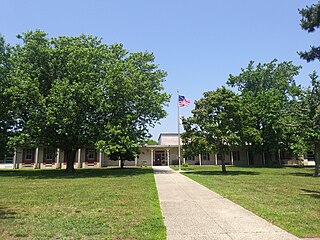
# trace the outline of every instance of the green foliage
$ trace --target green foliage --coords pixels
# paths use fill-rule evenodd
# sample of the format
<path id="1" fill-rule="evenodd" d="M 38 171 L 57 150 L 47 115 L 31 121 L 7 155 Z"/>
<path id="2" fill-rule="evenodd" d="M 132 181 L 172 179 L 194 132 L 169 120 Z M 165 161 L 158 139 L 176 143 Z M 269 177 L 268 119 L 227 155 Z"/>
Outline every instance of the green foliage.
<path id="1" fill-rule="evenodd" d="M 309 32 L 314 32 L 320 25 L 320 2 L 317 3 L 310 6 L 306 6 L 306 8 L 299 10 L 300 15 L 301 14 L 302 18 L 300 22 L 301 28 Z M 304 59 L 308 62 L 315 60 L 319 60 L 320 62 L 320 47 L 318 47 L 312 46 L 310 50 L 309 51 L 299 52 L 298 53 L 302 59 Z"/>
<path id="2" fill-rule="evenodd" d="M 307 144 L 314 153 L 315 157 L 315 169 L 314 176 L 320 176 L 320 81 L 318 76 L 315 71 L 309 75 L 311 80 L 311 88 L 307 89 L 306 93 L 304 97 L 304 106 L 305 108 L 301 115 L 301 130 L 303 131 L 302 138 L 305 144 Z"/>
<path id="3" fill-rule="evenodd" d="M 195 108 L 192 112 L 193 116 L 183 120 L 185 132 L 182 134 L 183 146 L 187 155 L 196 155 L 205 152 L 220 152 L 224 153 L 228 152 L 235 147 L 241 144 L 241 140 L 239 132 L 241 123 L 240 100 L 239 96 L 230 90 L 223 87 L 213 91 L 205 92 L 200 100 L 195 102 Z M 222 162 L 224 172 L 224 158 Z"/>
<path id="4" fill-rule="evenodd" d="M 148 139 L 146 142 L 147 145 L 158 145 L 158 141 L 152 139 Z"/>
<path id="5" fill-rule="evenodd" d="M 0 153 L 6 153 L 8 150 L 8 144 L 9 138 L 12 134 L 11 129 L 13 116 L 12 118 L 13 113 L 11 108 L 10 99 L 11 93 L 7 89 L 13 85 L 10 80 L 10 76 L 9 76 L 12 65 L 10 60 L 12 52 L 12 47 L 6 43 L 4 37 L 0 34 Z"/>
<path id="6" fill-rule="evenodd" d="M 98 149 L 104 151 L 113 159 L 121 159 L 132 160 L 137 154 L 137 146 L 149 137 L 148 128 L 167 115 L 163 108 L 171 97 L 163 91 L 162 84 L 167 74 L 154 63 L 154 54 L 146 52 L 128 53 L 121 44 L 106 45 L 97 37 L 82 35 L 78 37 L 69 37 L 65 36 L 49 39 L 45 32 L 38 30 L 25 33 L 18 37 L 23 41 L 23 45 L 14 47 L 12 60 L 13 66 L 10 74 L 14 84 L 8 89 L 12 94 L 11 101 L 15 113 L 13 126 L 16 133 L 12 143 L 34 145 L 43 144 L 64 150 L 74 157 L 75 150 L 86 145 L 96 145 Z M 74 159 L 70 159 L 71 166 Z"/>
<path id="7" fill-rule="evenodd" d="M 188 168 L 189 166 L 190 165 L 186 162 L 182 164 L 183 169 L 184 168 Z"/>
<path id="8" fill-rule="evenodd" d="M 284 62 L 277 64 L 276 59 L 269 63 L 263 64 L 259 63 L 255 68 L 254 62 L 250 62 L 247 68 L 243 70 L 238 76 L 229 75 L 228 84 L 233 87 L 237 87 L 240 93 L 242 111 L 245 117 L 245 124 L 242 125 L 243 140 L 250 143 L 256 151 L 266 152 L 272 155 L 276 153 L 278 149 L 287 150 L 293 150 L 297 144 L 298 137 L 294 127 L 297 121 L 296 116 L 299 112 L 301 108 L 297 108 L 298 104 L 298 100 L 302 92 L 299 86 L 295 84 L 294 78 L 299 72 L 300 66 L 295 66 L 290 62 Z"/>

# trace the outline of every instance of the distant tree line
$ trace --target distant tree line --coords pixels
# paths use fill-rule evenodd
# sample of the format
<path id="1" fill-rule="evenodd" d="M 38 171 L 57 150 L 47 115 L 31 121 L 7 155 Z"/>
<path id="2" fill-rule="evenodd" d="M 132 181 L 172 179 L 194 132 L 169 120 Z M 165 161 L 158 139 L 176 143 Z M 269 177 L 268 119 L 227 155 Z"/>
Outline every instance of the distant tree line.
<path id="1" fill-rule="evenodd" d="M 276 59 L 268 63 L 255 65 L 252 60 L 245 69 L 241 69 L 241 73 L 237 76 L 230 75 L 226 85 L 237 89 L 237 93 L 223 86 L 214 91 L 205 92 L 200 100 L 195 102 L 195 108 L 192 112 L 192 116 L 183 120 L 185 131 L 182 135 L 186 155 L 194 155 L 204 152 L 218 152 L 223 154 L 239 147 L 251 149 L 266 156 L 267 164 L 271 165 L 270 159 L 275 159 L 279 150 L 293 152 L 298 156 L 309 151 L 313 151 L 315 156 L 315 169 L 314 176 L 320 176 L 320 81 L 316 71 L 310 74 L 311 86 L 305 89 L 295 83 L 294 79 L 299 73 L 300 66 L 296 66 L 289 62 L 278 63 Z M 303 29 L 312 32 L 320 25 L 320 2 L 309 7 L 299 10 L 302 17 L 300 24 Z M 320 47 L 313 47 L 308 51 L 298 53 L 301 58 L 307 61 L 320 60 Z M 222 171 L 226 173 L 225 161 L 222 156 Z"/>
<path id="2" fill-rule="evenodd" d="M 67 171 L 73 171 L 73 163 L 77 149 L 81 148 L 87 145 L 94 145 L 98 150 L 103 151 L 113 160 L 121 160 L 122 166 L 124 160 L 133 160 L 138 153 L 138 146 L 151 137 L 147 129 L 166 116 L 164 108 L 171 97 L 163 91 L 163 83 L 167 74 L 154 63 L 154 54 L 147 52 L 140 52 L 130 53 L 120 44 L 106 45 L 99 38 L 85 35 L 75 37 L 63 36 L 55 38 L 48 38 L 45 32 L 37 30 L 27 32 L 17 36 L 23 43 L 12 46 L 5 42 L 5 38 L 0 36 L 0 152 L 12 151 L 13 146 L 34 146 L 43 145 L 49 147 L 62 149 L 67 155 Z"/>

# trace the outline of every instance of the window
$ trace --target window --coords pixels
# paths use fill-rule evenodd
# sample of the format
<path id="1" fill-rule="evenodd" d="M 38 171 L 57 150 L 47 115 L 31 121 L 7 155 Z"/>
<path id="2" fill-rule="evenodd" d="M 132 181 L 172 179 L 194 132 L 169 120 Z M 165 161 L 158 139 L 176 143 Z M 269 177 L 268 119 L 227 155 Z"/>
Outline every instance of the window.
<path id="1" fill-rule="evenodd" d="M 13 157 L 12 155 L 0 154 L 0 164 L 12 164 L 13 162 Z"/>
<path id="2" fill-rule="evenodd" d="M 87 149 L 86 152 L 87 150 L 86 159 L 87 157 L 87 162 L 95 162 L 96 160 L 96 154 L 95 149 Z"/>
<path id="3" fill-rule="evenodd" d="M 33 153 L 32 155 L 33 152 L 32 149 L 25 149 L 24 154 L 24 160 L 28 162 L 31 162 L 33 160 L 32 157 Z"/>
<path id="4" fill-rule="evenodd" d="M 240 161 L 240 151 L 232 151 L 233 161 Z"/>
<path id="5" fill-rule="evenodd" d="M 49 148 L 45 148 L 47 149 L 44 149 L 44 163 L 53 163 L 54 161 L 55 153 L 54 155 L 54 150 Z"/>
<path id="6" fill-rule="evenodd" d="M 312 152 L 308 152 L 306 155 L 306 159 L 309 161 L 315 161 L 315 158 L 313 153 Z"/>
<path id="7" fill-rule="evenodd" d="M 201 156 L 202 161 L 209 161 L 210 159 L 210 155 L 207 153 L 202 153 Z"/>
<path id="8" fill-rule="evenodd" d="M 194 161 L 195 160 L 194 156 L 187 156 L 186 159 L 188 161 Z"/>

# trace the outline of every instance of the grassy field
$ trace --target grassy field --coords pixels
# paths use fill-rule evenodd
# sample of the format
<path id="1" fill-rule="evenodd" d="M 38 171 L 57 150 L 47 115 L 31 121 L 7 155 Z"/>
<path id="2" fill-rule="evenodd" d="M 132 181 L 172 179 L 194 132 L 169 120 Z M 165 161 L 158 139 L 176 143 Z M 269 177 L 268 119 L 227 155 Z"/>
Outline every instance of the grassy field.
<path id="1" fill-rule="evenodd" d="M 221 167 L 205 166 L 194 166 L 186 169 L 185 175 L 214 191 L 263 217 L 278 226 L 300 237 L 320 237 L 320 178 L 312 177 L 313 168 L 296 168 L 292 167 L 282 168 L 253 168 L 227 167 L 228 175 L 221 174 Z"/>
<path id="2" fill-rule="evenodd" d="M 129 168 L 123 169 L 80 169 L 73 175 L 67 174 L 62 170 L 0 170 L 0 239 L 123 239 L 165 239 L 166 235 L 152 169 L 148 168 Z"/>

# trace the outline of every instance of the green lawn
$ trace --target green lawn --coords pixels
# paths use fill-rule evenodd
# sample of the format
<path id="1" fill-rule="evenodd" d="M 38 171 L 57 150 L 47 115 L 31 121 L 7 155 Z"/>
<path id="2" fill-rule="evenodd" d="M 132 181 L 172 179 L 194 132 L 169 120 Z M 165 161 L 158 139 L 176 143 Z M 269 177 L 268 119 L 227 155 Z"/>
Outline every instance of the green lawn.
<path id="1" fill-rule="evenodd" d="M 187 172 L 183 173 L 185 175 L 214 191 L 248 209 L 284 229 L 300 237 L 320 237 L 320 178 L 312 177 L 313 168 L 296 168 L 292 167 L 282 168 L 272 168 L 226 167 L 229 172 L 227 175 L 221 174 L 221 167 L 205 166 L 196 166 L 187 168 Z"/>
<path id="2" fill-rule="evenodd" d="M 152 169 L 148 168 L 126 168 L 122 170 L 114 168 L 112 169 L 80 169 L 73 175 L 67 174 L 62 170 L 0 170 L 0 239 L 165 239 L 166 235 Z"/>

